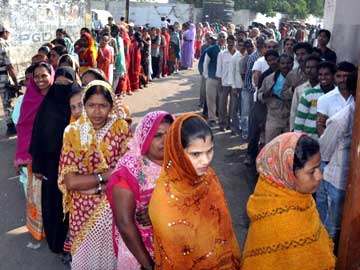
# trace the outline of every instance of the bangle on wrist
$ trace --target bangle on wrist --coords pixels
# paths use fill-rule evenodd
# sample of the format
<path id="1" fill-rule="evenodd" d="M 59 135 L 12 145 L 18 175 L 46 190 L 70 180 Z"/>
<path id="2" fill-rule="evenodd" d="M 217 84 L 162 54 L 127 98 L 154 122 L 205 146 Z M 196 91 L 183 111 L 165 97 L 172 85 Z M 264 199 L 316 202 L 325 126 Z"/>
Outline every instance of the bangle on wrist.
<path id="1" fill-rule="evenodd" d="M 96 194 L 101 194 L 102 190 L 102 185 L 103 184 L 99 183 L 97 189 L 96 190 Z"/>
<path id="2" fill-rule="evenodd" d="M 96 173 L 96 177 L 99 184 L 101 184 L 105 183 L 105 181 L 102 175 L 100 174 L 102 173 L 98 173 L 97 175 Z"/>

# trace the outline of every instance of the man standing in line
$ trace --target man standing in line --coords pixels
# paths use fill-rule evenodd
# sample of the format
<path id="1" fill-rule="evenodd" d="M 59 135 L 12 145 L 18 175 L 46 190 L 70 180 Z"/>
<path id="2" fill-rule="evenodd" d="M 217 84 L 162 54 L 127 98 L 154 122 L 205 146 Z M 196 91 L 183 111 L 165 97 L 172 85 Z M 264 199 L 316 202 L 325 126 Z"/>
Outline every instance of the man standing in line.
<path id="1" fill-rule="evenodd" d="M 206 79 L 206 99 L 208 111 L 208 122 L 211 127 L 216 127 L 216 107 L 217 109 L 216 99 L 220 86 L 220 80 L 216 77 L 217 63 L 217 58 L 219 53 L 226 48 L 226 33 L 221 31 L 218 35 L 218 44 L 209 47 L 205 52 L 205 56 L 203 68 L 203 75 Z"/>
<path id="2" fill-rule="evenodd" d="M 18 86 L 15 70 L 10 60 L 9 49 L 9 45 L 7 41 L 9 37 L 10 32 L 8 28 L 3 25 L 0 25 L 0 97 L 1 99 L 7 126 L 7 135 L 12 135 L 16 134 L 16 129 L 14 124 L 11 118 L 12 110 L 13 110 L 12 105 L 12 98 L 14 95 L 13 90 L 9 88 L 10 84 L 9 77 L 10 76 L 13 82 L 16 87 Z"/>
<path id="3" fill-rule="evenodd" d="M 217 62 L 216 77 L 220 78 L 221 82 L 221 87 L 219 93 L 219 129 L 222 133 L 225 129 L 230 129 L 230 114 L 228 111 L 228 103 L 229 95 L 231 94 L 231 90 L 233 78 L 233 72 L 231 68 L 232 60 L 232 56 L 236 53 L 235 42 L 235 38 L 233 35 L 229 35 L 227 39 L 227 50 L 223 51 L 218 54 Z M 231 105 L 230 107 L 230 113 L 231 111 Z"/>

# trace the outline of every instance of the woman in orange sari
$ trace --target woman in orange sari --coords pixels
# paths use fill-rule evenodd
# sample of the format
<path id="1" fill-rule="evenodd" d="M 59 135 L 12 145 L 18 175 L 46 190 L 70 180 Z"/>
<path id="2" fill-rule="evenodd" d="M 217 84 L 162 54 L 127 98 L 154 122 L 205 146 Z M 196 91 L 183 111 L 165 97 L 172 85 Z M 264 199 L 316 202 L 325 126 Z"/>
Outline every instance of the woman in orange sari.
<path id="1" fill-rule="evenodd" d="M 164 158 L 162 172 L 152 195 L 149 207 L 149 214 L 153 225 L 155 252 L 155 269 L 163 270 L 178 269 L 223 269 L 234 270 L 240 268 L 240 250 L 233 229 L 230 215 L 221 186 L 215 172 L 209 166 L 213 156 L 213 137 L 212 132 L 206 121 L 196 114 L 185 114 L 176 119 L 168 131 L 165 141 Z"/>
<path id="2" fill-rule="evenodd" d="M 299 269 L 306 270 L 326 270 L 335 269 L 335 257 L 333 253 L 333 244 L 326 230 L 321 222 L 312 194 L 317 190 L 322 178 L 322 174 L 320 170 L 320 159 L 319 144 L 313 139 L 301 133 L 285 133 L 275 138 L 264 147 L 257 158 L 257 170 L 260 175 L 254 193 L 250 197 L 247 206 L 247 210 L 250 220 L 250 224 L 244 249 L 241 270 L 295 270 Z"/>
<path id="3" fill-rule="evenodd" d="M 141 53 L 140 46 L 142 38 L 141 37 L 141 33 L 137 32 L 131 37 L 131 42 L 129 50 L 130 62 L 128 73 L 129 81 L 130 79 L 131 90 L 134 91 L 138 90 L 140 87 L 140 82 L 141 60 Z"/>
<path id="4" fill-rule="evenodd" d="M 90 68 L 95 68 L 96 66 L 97 52 L 94 39 L 93 38 L 90 34 L 85 32 L 85 33 L 81 35 L 81 46 L 77 53 L 79 57 L 80 71 L 81 74 Z"/>

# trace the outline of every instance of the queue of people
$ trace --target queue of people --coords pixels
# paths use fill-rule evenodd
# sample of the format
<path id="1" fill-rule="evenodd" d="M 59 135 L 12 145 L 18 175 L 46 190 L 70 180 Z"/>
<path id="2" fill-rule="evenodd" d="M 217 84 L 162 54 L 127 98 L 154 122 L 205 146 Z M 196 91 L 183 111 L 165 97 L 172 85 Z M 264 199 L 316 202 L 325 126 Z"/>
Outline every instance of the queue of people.
<path id="1" fill-rule="evenodd" d="M 18 101 L 13 115 L 18 137 L 14 164 L 26 179 L 26 226 L 34 239 L 29 247 L 38 249 L 40 240 L 45 238 L 52 252 L 63 255 L 63 261 L 75 269 L 234 269 L 335 269 L 335 264 L 347 175 L 356 85 L 355 66 L 347 62 L 334 63 L 334 56 L 326 45 L 331 36 L 328 30 L 319 30 L 317 50 L 306 42 L 299 42 L 276 35 L 277 29 L 269 26 L 270 31 L 254 27 L 248 30 L 230 25 L 185 23 L 181 30 L 174 24 L 161 29 L 133 27 L 123 23 L 119 26 L 110 24 L 98 33 L 99 46 L 86 27 L 82 29 L 81 38 L 73 44 L 63 28 L 58 30 L 56 40 L 41 47 L 26 72 L 26 92 Z M 250 196 L 247 207 L 250 224 L 244 249 L 240 250 L 225 197 L 216 173 L 210 165 L 214 155 L 214 131 L 217 126 L 222 133 L 229 129 L 233 135 L 249 141 L 246 165 L 255 164 L 259 177 L 254 193 Z M 121 100 L 122 94 L 130 94 L 153 79 L 193 67 L 193 58 L 199 58 L 198 68 L 201 74 L 200 104 L 203 109 L 203 116 L 187 113 L 175 118 L 170 112 L 152 111 L 144 116 L 132 135 L 130 110 Z"/>

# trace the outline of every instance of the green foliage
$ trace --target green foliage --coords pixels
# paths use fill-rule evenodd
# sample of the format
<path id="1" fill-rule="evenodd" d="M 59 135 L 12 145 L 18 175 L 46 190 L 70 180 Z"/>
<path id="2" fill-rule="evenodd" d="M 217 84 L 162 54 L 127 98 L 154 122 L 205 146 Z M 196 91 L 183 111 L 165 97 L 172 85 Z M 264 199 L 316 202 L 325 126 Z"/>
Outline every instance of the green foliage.
<path id="1" fill-rule="evenodd" d="M 310 14 L 321 17 L 323 14 L 324 4 L 325 0 L 235 0 L 235 9 L 248 9 L 265 14 L 265 15 L 270 16 L 274 15 L 275 12 L 279 12 L 287 14 L 294 18 L 301 19 L 306 18 Z"/>

